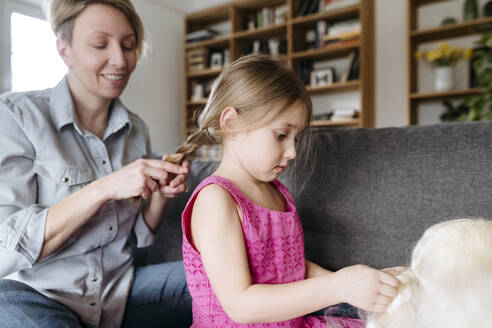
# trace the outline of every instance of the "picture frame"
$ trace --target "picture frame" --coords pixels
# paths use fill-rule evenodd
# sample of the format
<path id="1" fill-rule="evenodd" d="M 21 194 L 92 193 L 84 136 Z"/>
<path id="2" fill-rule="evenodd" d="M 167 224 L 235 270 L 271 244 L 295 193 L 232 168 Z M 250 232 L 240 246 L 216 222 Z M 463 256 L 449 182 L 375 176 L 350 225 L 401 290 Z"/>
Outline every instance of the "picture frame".
<path id="1" fill-rule="evenodd" d="M 213 69 L 221 69 L 223 65 L 223 54 L 220 52 L 215 52 L 210 55 L 210 68 Z"/>
<path id="2" fill-rule="evenodd" d="M 325 86 L 330 85 L 334 83 L 334 80 L 335 72 L 333 68 L 327 68 L 325 69 L 313 70 L 310 75 L 310 85 L 313 86 Z"/>

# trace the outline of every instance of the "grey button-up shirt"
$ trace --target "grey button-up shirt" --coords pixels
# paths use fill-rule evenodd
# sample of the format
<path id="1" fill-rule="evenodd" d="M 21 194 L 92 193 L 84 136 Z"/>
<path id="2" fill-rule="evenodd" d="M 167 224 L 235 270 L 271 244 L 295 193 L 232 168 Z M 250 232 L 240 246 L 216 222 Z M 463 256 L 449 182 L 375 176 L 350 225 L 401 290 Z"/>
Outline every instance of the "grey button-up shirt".
<path id="1" fill-rule="evenodd" d="M 48 257 L 38 260 L 43 245 L 46 219 L 48 208 L 89 183 L 110 173 L 135 160 L 151 154 L 147 127 L 138 116 L 128 111 L 117 98 L 112 104 L 108 124 L 103 141 L 84 129 L 77 121 L 67 82 L 65 77 L 55 88 L 42 91 L 22 93 L 8 93 L 0 96 L 0 277 L 16 280 L 31 286 L 43 294 L 68 306 L 89 326 L 110 327 L 120 327 L 126 302 L 133 280 L 133 256 L 135 248 L 151 245 L 154 237 L 144 221 L 140 202 L 132 200 L 112 201 L 107 203 L 61 247 Z"/>

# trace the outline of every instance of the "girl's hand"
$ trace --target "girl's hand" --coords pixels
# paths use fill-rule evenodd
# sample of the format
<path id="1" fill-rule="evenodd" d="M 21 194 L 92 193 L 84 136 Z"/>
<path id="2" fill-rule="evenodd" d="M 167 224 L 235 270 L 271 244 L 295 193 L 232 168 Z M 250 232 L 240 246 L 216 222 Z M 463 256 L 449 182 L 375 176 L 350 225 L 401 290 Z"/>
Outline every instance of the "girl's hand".
<path id="1" fill-rule="evenodd" d="M 185 166 L 181 166 L 160 160 L 148 159 L 139 159 L 94 182 L 102 191 L 104 196 L 109 200 L 116 200 L 127 199 L 140 196 L 146 200 L 152 193 L 160 190 L 162 194 L 166 195 L 179 194 L 183 184 L 186 179 L 188 168 Z M 168 182 L 168 177 L 169 173 L 176 175 L 172 182 L 174 186 L 169 189 L 164 188 Z"/>
<path id="2" fill-rule="evenodd" d="M 167 184 L 159 184 L 159 190 L 161 195 L 166 198 L 174 198 L 178 196 L 187 190 L 186 181 L 188 176 L 189 168 L 189 161 L 184 161 L 181 167 L 183 173 L 177 175 Z M 168 155 L 167 154 L 162 157 L 162 161 L 165 161 Z"/>
<path id="3" fill-rule="evenodd" d="M 405 270 L 409 269 L 407 268 L 409 267 L 399 266 L 394 266 L 396 267 L 386 268 L 382 269 L 381 271 L 391 274 L 395 276 L 395 275 L 399 274 Z"/>
<path id="4" fill-rule="evenodd" d="M 340 297 L 342 301 L 365 310 L 375 312 L 384 312 L 398 292 L 399 282 L 394 276 L 386 272 L 380 271 L 364 265 L 356 265 L 341 269 L 335 273 L 339 277 Z"/>

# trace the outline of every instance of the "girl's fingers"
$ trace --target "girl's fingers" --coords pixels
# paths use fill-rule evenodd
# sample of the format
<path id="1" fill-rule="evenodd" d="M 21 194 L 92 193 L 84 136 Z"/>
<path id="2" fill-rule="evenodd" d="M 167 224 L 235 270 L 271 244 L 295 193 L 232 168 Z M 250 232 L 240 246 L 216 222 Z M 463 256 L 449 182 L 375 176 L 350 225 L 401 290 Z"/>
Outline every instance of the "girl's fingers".
<path id="1" fill-rule="evenodd" d="M 174 188 L 182 184 L 184 184 L 187 179 L 187 175 L 186 174 L 182 174 L 175 177 L 169 184 L 170 186 Z"/>
<path id="2" fill-rule="evenodd" d="M 155 192 L 159 190 L 159 184 L 151 178 L 149 177 L 147 177 L 145 181 L 146 183 L 146 185 L 150 192 Z"/>
<path id="3" fill-rule="evenodd" d="M 376 304 L 383 305 L 387 306 L 387 305 L 391 304 L 391 303 L 393 299 L 394 298 L 383 295 L 379 294 L 381 295 L 376 296 L 376 298 L 374 302 Z"/>
<path id="4" fill-rule="evenodd" d="M 161 186 L 160 191 L 164 196 L 165 194 L 167 198 L 168 196 L 169 195 L 174 195 L 176 196 L 182 193 L 186 190 L 186 185 L 182 184 L 180 184 L 180 185 L 176 187 L 166 186 Z"/>
<path id="5" fill-rule="evenodd" d="M 380 270 L 379 279 L 380 281 L 385 284 L 393 287 L 398 288 L 400 284 L 398 279 L 391 274 L 381 271 Z"/>
<path id="6" fill-rule="evenodd" d="M 394 287 L 384 284 L 382 284 L 380 288 L 380 289 L 379 293 L 382 295 L 393 298 L 398 294 L 398 289 Z"/>
<path id="7" fill-rule="evenodd" d="M 409 268 L 402 266 L 394 266 L 396 267 L 386 268 L 381 270 L 381 271 L 395 275 L 396 274 L 398 274 L 407 269 Z"/>

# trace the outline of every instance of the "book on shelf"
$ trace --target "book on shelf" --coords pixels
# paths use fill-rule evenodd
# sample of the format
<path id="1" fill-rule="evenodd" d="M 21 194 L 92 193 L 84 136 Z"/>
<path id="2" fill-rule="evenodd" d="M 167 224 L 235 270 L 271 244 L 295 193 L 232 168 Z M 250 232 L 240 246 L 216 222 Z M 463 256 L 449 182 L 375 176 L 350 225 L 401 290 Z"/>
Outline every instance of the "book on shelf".
<path id="1" fill-rule="evenodd" d="M 352 19 L 344 21 L 335 23 L 328 26 L 326 36 L 325 38 L 328 39 L 344 38 L 351 37 L 354 35 L 360 35 L 361 31 L 361 24 L 359 19 Z"/>
<path id="2" fill-rule="evenodd" d="M 349 69 L 348 80 L 359 80 L 360 56 L 358 51 L 355 51 L 354 57 L 352 61 Z"/>
<path id="3" fill-rule="evenodd" d="M 348 56 L 348 63 L 347 68 L 341 76 L 340 82 L 342 83 L 346 83 L 348 81 L 351 70 L 355 56 L 356 51 L 351 51 Z"/>
<path id="4" fill-rule="evenodd" d="M 350 121 L 359 116 L 359 110 L 355 109 L 350 109 L 340 108 L 342 109 L 337 109 L 333 110 L 333 114 L 330 118 L 331 121 L 336 122 L 341 122 Z"/>
<path id="5" fill-rule="evenodd" d="M 287 18 L 288 12 L 288 5 L 281 5 L 276 7 L 265 7 L 257 11 L 251 12 L 244 16 L 242 25 L 244 30 L 253 30 L 257 28 L 265 27 L 276 24 L 280 24 L 285 23 Z"/>
<path id="6" fill-rule="evenodd" d="M 189 43 L 197 42 L 206 40 L 211 39 L 215 37 L 219 34 L 218 32 L 211 29 L 201 29 L 203 30 L 198 30 L 187 34 L 186 37 L 186 42 Z"/>
<path id="7" fill-rule="evenodd" d="M 345 8 L 356 4 L 360 3 L 360 0 L 320 0 L 319 9 L 319 11 L 327 11 Z"/>
<path id="8" fill-rule="evenodd" d="M 207 67 L 208 57 L 208 49 L 204 47 L 202 48 L 193 49 L 186 52 L 186 59 L 187 67 L 189 72 L 192 73 L 198 72 L 203 70 Z"/>
<path id="9" fill-rule="evenodd" d="M 319 4 L 321 0 L 300 0 L 298 6 L 294 9 L 295 11 L 295 16 L 304 16 L 315 13 L 319 11 Z"/>

